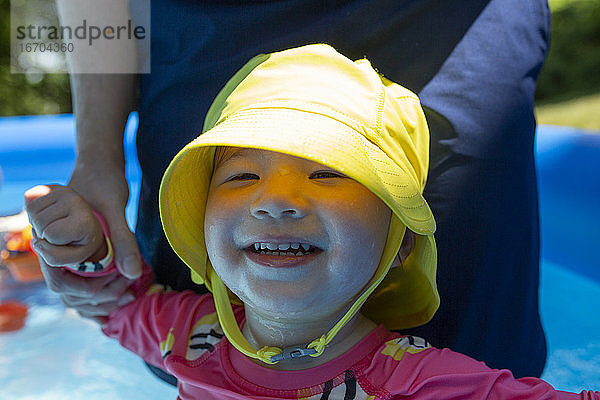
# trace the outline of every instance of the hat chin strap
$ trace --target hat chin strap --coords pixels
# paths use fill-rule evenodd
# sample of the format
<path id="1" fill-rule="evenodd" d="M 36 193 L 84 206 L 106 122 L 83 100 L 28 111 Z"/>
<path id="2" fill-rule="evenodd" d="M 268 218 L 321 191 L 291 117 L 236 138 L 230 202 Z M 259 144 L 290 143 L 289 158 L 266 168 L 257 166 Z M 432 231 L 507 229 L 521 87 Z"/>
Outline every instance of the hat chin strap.
<path id="1" fill-rule="evenodd" d="M 317 357 L 323 353 L 326 347 L 340 330 L 356 315 L 367 299 L 383 280 L 387 274 L 399 250 L 406 227 L 396 219 L 392 217 L 385 247 L 380 262 L 370 285 L 356 300 L 341 319 L 325 334 L 309 343 L 306 347 L 300 346 L 287 347 L 283 349 L 272 346 L 266 346 L 257 351 L 243 335 L 235 318 L 228 294 L 228 289 L 209 263 L 207 267 L 207 274 L 211 284 L 216 309 L 220 324 L 224 333 L 233 346 L 248 357 L 257 359 L 267 364 L 275 364 L 281 360 L 297 358 L 306 356 Z M 394 246 L 387 245 L 394 242 Z"/>

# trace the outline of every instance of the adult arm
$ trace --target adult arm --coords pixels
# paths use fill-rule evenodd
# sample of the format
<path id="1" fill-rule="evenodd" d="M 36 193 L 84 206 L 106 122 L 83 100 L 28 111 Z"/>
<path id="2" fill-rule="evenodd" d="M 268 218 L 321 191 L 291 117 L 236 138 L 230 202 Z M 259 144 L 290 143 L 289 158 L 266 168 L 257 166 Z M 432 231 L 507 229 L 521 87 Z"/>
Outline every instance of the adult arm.
<path id="1" fill-rule="evenodd" d="M 74 308 L 84 317 L 96 317 L 108 315 L 115 307 L 128 300 L 127 289 L 130 283 L 128 279 L 132 279 L 140 275 L 141 271 L 140 255 L 135 238 L 128 226 L 125 217 L 125 209 L 129 194 L 124 169 L 125 164 L 123 142 L 124 127 L 132 105 L 135 80 L 134 75 L 70 74 L 77 133 L 76 149 L 77 155 L 75 166 L 68 185 L 76 191 L 96 210 L 106 219 L 111 235 L 114 239 L 114 254 L 116 266 L 123 275 L 110 280 L 103 278 L 94 279 L 71 276 L 67 278 L 58 270 L 51 268 L 42 260 L 42 268 L 49 287 L 60 295 L 67 306 Z"/>
<path id="2" fill-rule="evenodd" d="M 43 256 L 40 261 L 49 288 L 59 294 L 67 306 L 75 308 L 84 317 L 104 317 L 118 306 L 132 299 L 131 294 L 127 293 L 128 287 L 131 283 L 128 278 L 135 278 L 141 274 L 141 260 L 135 237 L 128 228 L 125 217 L 125 208 L 129 195 L 124 170 L 125 166 L 123 140 L 124 129 L 129 114 L 132 109 L 137 78 L 135 74 L 79 74 L 85 63 L 95 65 L 101 72 L 103 63 L 110 63 L 110 59 L 104 58 L 101 50 L 90 54 L 73 53 L 69 60 L 71 87 L 77 134 L 76 148 L 77 154 L 75 166 L 68 185 L 79 193 L 87 202 L 105 218 L 114 241 L 114 257 L 116 265 L 122 275 L 117 277 L 87 278 L 67 275 L 52 267 Z M 74 24 L 84 11 L 78 7 L 85 7 L 77 2 L 57 0 L 57 7 L 62 24 Z M 127 12 L 126 2 L 117 3 L 112 2 L 110 6 L 116 9 L 102 11 L 115 14 Z M 135 59 L 137 53 L 134 48 L 123 53 L 123 57 Z"/>
<path id="3" fill-rule="evenodd" d="M 111 236 L 115 243 L 114 249 L 116 266 L 123 275 L 129 278 L 136 278 L 141 272 L 141 261 L 135 238 L 128 226 L 125 217 L 125 209 L 129 195 L 128 185 L 125 176 L 125 166 L 123 137 L 126 121 L 132 108 L 136 79 L 132 74 L 70 74 L 77 133 L 77 156 L 75 166 L 68 185 L 76 191 L 96 210 L 107 220 Z"/>
<path id="4" fill-rule="evenodd" d="M 76 144 L 77 158 L 69 184 L 76 191 L 97 211 L 105 218 L 115 242 L 115 261 L 120 273 L 132 279 L 141 273 L 141 264 L 138 247 L 125 219 L 125 208 L 129 194 L 126 180 L 123 138 L 126 123 L 133 106 L 137 76 L 131 73 L 119 74 L 113 72 L 131 71 L 137 63 L 137 50 L 135 40 L 113 40 L 108 44 L 100 41 L 91 46 L 84 42 L 77 42 L 77 50 L 68 54 L 73 105 L 76 122 L 77 139 Z M 99 20 L 112 22 L 130 14 L 128 0 L 120 0 L 104 3 L 86 1 L 78 2 L 57 0 L 57 8 L 62 25 L 74 26 L 83 19 L 93 16 Z"/>

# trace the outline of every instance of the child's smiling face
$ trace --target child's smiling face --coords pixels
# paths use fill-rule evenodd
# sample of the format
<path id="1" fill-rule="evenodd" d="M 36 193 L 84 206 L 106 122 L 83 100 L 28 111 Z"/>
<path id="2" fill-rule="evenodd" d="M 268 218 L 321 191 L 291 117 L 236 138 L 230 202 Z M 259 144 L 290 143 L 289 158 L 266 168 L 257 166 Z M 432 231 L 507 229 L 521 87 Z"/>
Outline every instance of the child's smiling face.
<path id="1" fill-rule="evenodd" d="M 226 148 L 215 168 L 210 187 L 205 216 L 205 236 L 208 253 L 214 269 L 228 287 L 248 306 L 266 315 L 294 318 L 304 317 L 314 319 L 339 313 L 367 284 L 375 272 L 385 245 L 391 213 L 385 203 L 363 185 L 335 170 L 313 161 L 265 150 L 241 148 Z"/>

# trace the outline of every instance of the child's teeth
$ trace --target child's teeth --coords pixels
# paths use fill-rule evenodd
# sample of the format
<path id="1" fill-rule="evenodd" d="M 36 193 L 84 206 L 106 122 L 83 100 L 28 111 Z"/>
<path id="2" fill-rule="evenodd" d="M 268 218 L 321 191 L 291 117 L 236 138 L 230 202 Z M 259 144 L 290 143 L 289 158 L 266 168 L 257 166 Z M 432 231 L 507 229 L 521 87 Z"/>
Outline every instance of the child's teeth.
<path id="1" fill-rule="evenodd" d="M 254 243 L 254 249 L 262 254 L 285 255 L 301 255 L 305 252 L 309 252 L 312 248 L 311 244 L 301 243 L 285 243 L 277 244 L 265 242 L 258 243 Z"/>

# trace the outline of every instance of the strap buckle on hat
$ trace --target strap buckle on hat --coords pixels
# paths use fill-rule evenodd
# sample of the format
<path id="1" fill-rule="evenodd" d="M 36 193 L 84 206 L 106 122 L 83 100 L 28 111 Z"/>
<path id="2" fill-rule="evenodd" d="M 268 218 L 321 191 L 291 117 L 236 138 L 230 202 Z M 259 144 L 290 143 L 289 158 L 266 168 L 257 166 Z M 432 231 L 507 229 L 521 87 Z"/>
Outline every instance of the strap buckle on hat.
<path id="1" fill-rule="evenodd" d="M 318 351 L 312 348 L 308 348 L 297 346 L 291 346 L 283 349 L 281 353 L 271 356 L 271 362 L 276 362 L 287 359 L 298 358 L 314 354 Z"/>

